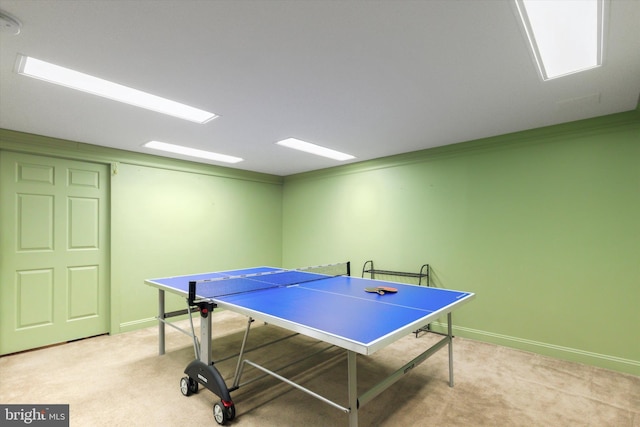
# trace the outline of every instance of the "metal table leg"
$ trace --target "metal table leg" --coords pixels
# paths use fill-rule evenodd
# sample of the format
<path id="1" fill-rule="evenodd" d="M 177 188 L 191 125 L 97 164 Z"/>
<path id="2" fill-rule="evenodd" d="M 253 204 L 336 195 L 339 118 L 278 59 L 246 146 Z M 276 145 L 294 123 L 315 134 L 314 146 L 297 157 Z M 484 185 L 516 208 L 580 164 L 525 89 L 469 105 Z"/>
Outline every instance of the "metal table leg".
<path id="1" fill-rule="evenodd" d="M 159 348 L 159 355 L 165 355 L 165 327 L 164 323 L 165 313 L 165 291 L 159 288 L 158 293 L 159 300 L 158 298 L 158 322 Z"/>
<path id="2" fill-rule="evenodd" d="M 353 351 L 349 350 L 347 355 L 348 359 L 348 385 L 349 407 L 349 427 L 356 427 L 358 424 L 358 407 L 357 374 L 357 359 L 356 361 L 357 354 Z"/>
<path id="3" fill-rule="evenodd" d="M 448 330 L 448 339 L 449 361 L 449 386 L 452 387 L 454 386 L 453 361 L 453 344 L 452 337 L 453 339 L 452 330 L 452 315 L 450 311 L 447 316 Z"/>

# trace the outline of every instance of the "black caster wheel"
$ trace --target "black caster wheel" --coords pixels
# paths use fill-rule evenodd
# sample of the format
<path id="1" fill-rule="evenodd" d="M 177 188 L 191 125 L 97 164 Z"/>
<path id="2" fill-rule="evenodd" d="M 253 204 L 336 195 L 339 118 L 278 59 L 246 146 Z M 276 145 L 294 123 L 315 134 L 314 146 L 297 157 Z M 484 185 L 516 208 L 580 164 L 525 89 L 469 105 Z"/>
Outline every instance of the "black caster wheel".
<path id="1" fill-rule="evenodd" d="M 227 412 L 227 418 L 228 420 L 232 420 L 234 419 L 236 414 L 234 405 L 232 405 L 226 408 Z"/>
<path id="2" fill-rule="evenodd" d="M 184 376 L 180 381 L 180 389 L 183 395 L 185 396 L 189 396 L 192 394 L 197 393 L 198 389 L 198 384 L 196 381 L 191 378 L 187 376 Z"/>
<path id="3" fill-rule="evenodd" d="M 213 415 L 216 422 L 220 425 L 224 425 L 228 420 L 228 411 L 221 402 L 216 402 L 213 406 Z"/>

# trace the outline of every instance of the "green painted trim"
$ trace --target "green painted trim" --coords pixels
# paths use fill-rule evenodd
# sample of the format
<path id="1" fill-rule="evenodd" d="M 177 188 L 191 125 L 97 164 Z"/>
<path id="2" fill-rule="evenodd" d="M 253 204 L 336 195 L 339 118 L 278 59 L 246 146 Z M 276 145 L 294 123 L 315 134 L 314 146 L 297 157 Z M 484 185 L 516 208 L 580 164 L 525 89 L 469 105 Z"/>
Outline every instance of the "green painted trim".
<path id="1" fill-rule="evenodd" d="M 640 375 L 640 361 L 621 358 L 609 355 L 585 351 L 578 349 L 531 340 L 459 326 L 460 327 L 453 326 L 453 335 L 494 344 L 525 351 L 550 357 L 594 366 L 619 372 L 623 372 L 635 375 Z M 440 322 L 434 322 L 430 324 L 435 332 L 446 333 L 448 324 Z"/>
<path id="2" fill-rule="evenodd" d="M 187 161 L 174 159 L 117 149 L 31 134 L 4 129 L 0 129 L 0 149 L 56 157 L 62 157 L 77 160 L 108 164 L 112 165 L 112 173 L 117 172 L 118 163 L 150 167 L 219 177 L 279 185 L 283 184 L 283 178 L 279 176 Z"/>
<path id="3" fill-rule="evenodd" d="M 285 176 L 283 181 L 288 182 L 346 175 L 402 166 L 471 153 L 512 148 L 524 145 L 553 143 L 558 140 L 569 140 L 582 138 L 588 135 L 595 135 L 609 132 L 613 129 L 624 127 L 636 128 L 640 131 L 640 105 L 637 109 L 621 113 L 556 125 L 517 132 L 447 145 L 344 165 L 337 166 L 320 170 Z"/>

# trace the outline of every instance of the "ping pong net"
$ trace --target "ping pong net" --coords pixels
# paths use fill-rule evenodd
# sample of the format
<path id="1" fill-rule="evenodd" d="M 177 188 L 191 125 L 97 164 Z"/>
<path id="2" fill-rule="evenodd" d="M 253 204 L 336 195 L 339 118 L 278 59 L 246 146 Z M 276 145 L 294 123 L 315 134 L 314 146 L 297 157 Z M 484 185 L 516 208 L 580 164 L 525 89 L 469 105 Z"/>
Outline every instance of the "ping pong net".
<path id="1" fill-rule="evenodd" d="M 189 291 L 188 300 L 190 305 L 196 304 L 197 297 L 207 299 L 274 288 L 293 286 L 304 283 L 327 279 L 332 277 L 350 275 L 350 262 L 322 265 L 290 270 L 284 269 L 252 274 L 226 276 L 189 282 Z"/>

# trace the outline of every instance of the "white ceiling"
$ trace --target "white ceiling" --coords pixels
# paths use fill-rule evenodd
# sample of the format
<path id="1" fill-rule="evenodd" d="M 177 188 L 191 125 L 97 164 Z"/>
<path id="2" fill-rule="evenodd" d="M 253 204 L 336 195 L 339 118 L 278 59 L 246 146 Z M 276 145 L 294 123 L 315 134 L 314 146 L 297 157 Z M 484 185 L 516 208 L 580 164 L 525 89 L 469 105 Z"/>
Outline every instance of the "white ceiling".
<path id="1" fill-rule="evenodd" d="M 510 0 L 430 1 L 214 1 L 177 0 L 147 1 L 0 0 L 0 9 L 22 21 L 21 34 L 0 33 L 0 128 L 20 131 L 127 150 L 157 154 L 141 145 L 152 139 L 241 157 L 246 160 L 231 167 L 283 176 L 333 166 L 341 163 L 274 145 L 277 140 L 294 137 L 352 154 L 359 161 L 635 109 L 640 92 L 640 0 L 611 0 L 604 65 L 597 69 L 546 82 L 539 79 Z M 18 52 L 220 114 L 219 119 L 200 125 L 18 75 L 13 72 Z"/>

